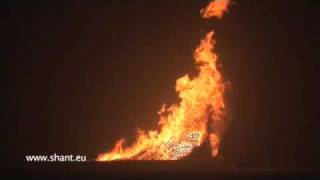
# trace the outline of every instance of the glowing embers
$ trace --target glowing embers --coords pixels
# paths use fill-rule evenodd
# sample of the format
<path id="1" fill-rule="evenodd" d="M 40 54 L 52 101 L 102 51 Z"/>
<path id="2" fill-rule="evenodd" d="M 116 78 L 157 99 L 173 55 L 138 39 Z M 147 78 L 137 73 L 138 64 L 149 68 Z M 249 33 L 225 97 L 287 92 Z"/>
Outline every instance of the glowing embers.
<path id="1" fill-rule="evenodd" d="M 196 132 L 191 132 L 193 133 L 189 133 L 185 138 L 180 141 L 176 142 L 173 142 L 170 138 L 165 144 L 165 145 L 168 150 L 170 155 L 170 159 L 175 160 L 177 160 L 189 155 L 195 147 L 199 146 L 200 137 L 200 133 Z"/>

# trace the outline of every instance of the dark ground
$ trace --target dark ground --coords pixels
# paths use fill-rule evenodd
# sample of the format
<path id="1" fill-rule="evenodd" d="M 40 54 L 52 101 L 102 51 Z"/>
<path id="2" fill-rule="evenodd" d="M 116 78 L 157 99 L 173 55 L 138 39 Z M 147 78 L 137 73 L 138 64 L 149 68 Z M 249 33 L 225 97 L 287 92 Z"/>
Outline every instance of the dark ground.
<path id="1" fill-rule="evenodd" d="M 237 167 L 222 160 L 202 161 L 187 161 L 127 161 L 111 162 L 107 163 L 99 162 L 71 163 L 36 163 L 24 164 L 24 166 L 12 172 L 11 176 L 18 177 L 30 177 L 42 179 L 58 179 L 62 178 L 71 179 L 142 179 L 144 178 L 149 179 L 232 179 L 265 178 L 278 178 L 282 179 L 287 178 L 313 178 L 320 177 L 320 174 L 315 171 L 305 171 L 290 169 L 244 169 Z"/>

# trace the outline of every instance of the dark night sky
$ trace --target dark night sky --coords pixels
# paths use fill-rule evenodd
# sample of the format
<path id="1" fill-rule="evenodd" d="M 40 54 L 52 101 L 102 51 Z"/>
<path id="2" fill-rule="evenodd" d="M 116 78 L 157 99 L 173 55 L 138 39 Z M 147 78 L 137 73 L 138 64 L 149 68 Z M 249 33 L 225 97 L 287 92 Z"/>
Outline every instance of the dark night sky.
<path id="1" fill-rule="evenodd" d="M 156 128 L 158 119 L 157 112 L 162 103 L 172 103 L 178 101 L 174 90 L 175 80 L 186 73 L 195 73 L 192 54 L 200 39 L 208 31 L 214 29 L 216 33 L 217 48 L 224 77 L 231 82 L 231 89 L 227 94 L 228 116 L 231 122 L 225 134 L 222 144 L 221 155 L 230 161 L 245 167 L 294 168 L 319 168 L 319 140 L 317 135 L 319 120 L 319 81 L 317 73 L 318 69 L 319 29 L 319 7 L 315 1 L 291 0 L 243 1 L 234 1 L 229 11 L 221 21 L 207 21 L 200 18 L 199 11 L 208 1 L 195 0 L 165 1 L 101 1 L 81 3 L 66 3 L 35 1 L 13 1 L 5 5 L 5 18 L 3 31 L 6 55 L 4 92 L 6 116 L 1 123 L 5 133 L 5 148 L 7 156 L 18 162 L 24 161 L 24 154 L 83 154 L 93 158 L 99 153 L 109 149 L 118 138 L 127 137 L 133 140 L 136 126 L 148 129 Z"/>

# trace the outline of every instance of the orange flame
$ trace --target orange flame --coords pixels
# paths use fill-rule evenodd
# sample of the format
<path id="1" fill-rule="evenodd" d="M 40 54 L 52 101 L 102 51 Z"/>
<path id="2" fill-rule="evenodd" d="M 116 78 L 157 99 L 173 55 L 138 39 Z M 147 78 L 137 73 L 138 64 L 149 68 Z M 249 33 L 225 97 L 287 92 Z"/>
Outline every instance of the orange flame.
<path id="1" fill-rule="evenodd" d="M 230 2 L 230 0 L 217 0 L 213 1 L 205 8 L 201 10 L 201 12 L 204 18 L 209 18 L 214 17 L 221 18 L 224 12 L 227 11 L 228 6 Z"/>
<path id="2" fill-rule="evenodd" d="M 224 95 L 225 86 L 221 74 L 217 68 L 217 55 L 213 52 L 214 46 L 213 35 L 213 31 L 206 34 L 205 38 L 201 40 L 200 44 L 196 49 L 194 53 L 195 62 L 197 66 L 198 72 L 197 76 L 191 79 L 188 74 L 178 79 L 177 78 L 175 89 L 180 99 L 178 104 L 174 104 L 168 107 L 164 104 L 158 113 L 160 115 L 159 126 L 159 130 L 147 131 L 137 129 L 137 140 L 130 146 L 124 148 L 125 139 L 119 139 L 112 150 L 108 152 L 100 154 L 97 158 L 98 161 L 127 160 L 176 160 L 190 155 L 193 149 L 199 146 L 209 139 L 211 145 L 213 157 L 217 155 L 220 141 L 220 127 L 224 109 L 225 107 L 223 94 Z M 222 1 L 228 3 L 228 0 L 224 1 L 218 0 L 210 3 L 206 9 L 201 11 L 204 18 L 211 17 L 216 17 L 220 18 L 224 10 L 216 10 L 220 8 L 227 8 L 221 5 Z M 208 131 L 208 124 L 210 124 L 212 130 Z M 216 11 L 220 13 L 211 13 Z"/>

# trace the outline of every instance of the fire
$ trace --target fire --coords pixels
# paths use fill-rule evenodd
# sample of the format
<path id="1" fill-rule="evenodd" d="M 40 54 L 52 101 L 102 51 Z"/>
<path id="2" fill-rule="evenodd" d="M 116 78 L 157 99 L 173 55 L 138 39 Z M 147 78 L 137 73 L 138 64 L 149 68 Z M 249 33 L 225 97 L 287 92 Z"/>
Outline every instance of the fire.
<path id="1" fill-rule="evenodd" d="M 222 76 L 217 67 L 217 54 L 213 52 L 214 46 L 214 42 L 213 38 L 214 32 L 212 31 L 207 33 L 205 37 L 201 40 L 200 45 L 195 49 L 194 56 L 198 71 L 198 75 L 192 78 L 187 74 L 182 77 L 177 79 L 175 89 L 180 99 L 179 102 L 168 107 L 164 104 L 158 113 L 160 117 L 158 130 L 145 131 L 138 128 L 136 141 L 130 146 L 124 147 L 125 139 L 118 140 L 112 150 L 108 152 L 100 154 L 97 158 L 98 161 L 127 160 L 178 160 L 191 154 L 194 148 L 199 147 L 208 139 L 211 145 L 213 157 L 217 155 L 221 136 L 221 129 L 222 119 L 225 107 L 224 98 L 225 85 Z M 204 18 L 213 17 L 220 18 L 227 7 L 229 0 L 217 0 L 211 2 L 204 10 L 200 10 Z M 210 131 L 208 126 L 211 126 Z"/>
<path id="2" fill-rule="evenodd" d="M 230 2 L 230 0 L 217 0 L 213 1 L 205 8 L 201 10 L 201 12 L 204 18 L 209 18 L 214 17 L 221 18 L 224 12 L 227 11 L 228 6 Z"/>

